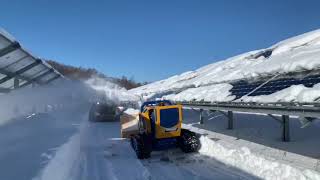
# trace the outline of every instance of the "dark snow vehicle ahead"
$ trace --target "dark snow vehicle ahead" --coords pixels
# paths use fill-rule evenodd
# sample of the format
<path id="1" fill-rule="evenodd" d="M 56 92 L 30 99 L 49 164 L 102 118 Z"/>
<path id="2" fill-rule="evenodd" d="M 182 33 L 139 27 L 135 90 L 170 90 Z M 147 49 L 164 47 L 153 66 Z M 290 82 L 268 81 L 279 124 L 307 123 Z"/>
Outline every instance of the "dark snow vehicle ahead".
<path id="1" fill-rule="evenodd" d="M 105 103 L 97 102 L 92 105 L 89 114 L 89 121 L 96 122 L 107 122 L 118 121 L 120 116 L 120 113 L 115 103 Z"/>

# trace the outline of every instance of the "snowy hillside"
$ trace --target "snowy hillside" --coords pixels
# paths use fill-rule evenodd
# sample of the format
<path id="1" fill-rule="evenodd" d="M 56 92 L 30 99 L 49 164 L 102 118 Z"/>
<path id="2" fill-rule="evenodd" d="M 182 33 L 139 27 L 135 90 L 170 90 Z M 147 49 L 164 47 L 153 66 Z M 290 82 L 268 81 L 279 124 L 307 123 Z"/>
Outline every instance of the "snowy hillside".
<path id="1" fill-rule="evenodd" d="M 316 30 L 280 42 L 268 48 L 249 52 L 221 61 L 205 66 L 194 71 L 191 71 L 159 81 L 131 90 L 131 92 L 137 95 L 143 96 L 144 99 L 157 98 L 163 97 L 167 99 L 176 100 L 230 101 L 236 98 L 228 92 L 232 87 L 231 82 L 242 79 L 258 79 L 259 77 L 307 70 L 319 69 L 320 65 L 320 30 Z M 244 101 L 258 101 L 264 99 L 272 99 L 272 101 L 312 101 L 317 98 L 317 94 L 320 92 L 318 86 L 314 88 L 308 88 L 301 86 L 283 90 L 276 95 L 272 95 L 262 98 L 257 97 L 253 98 L 243 98 Z M 312 92 L 313 97 L 303 95 L 307 91 Z"/>

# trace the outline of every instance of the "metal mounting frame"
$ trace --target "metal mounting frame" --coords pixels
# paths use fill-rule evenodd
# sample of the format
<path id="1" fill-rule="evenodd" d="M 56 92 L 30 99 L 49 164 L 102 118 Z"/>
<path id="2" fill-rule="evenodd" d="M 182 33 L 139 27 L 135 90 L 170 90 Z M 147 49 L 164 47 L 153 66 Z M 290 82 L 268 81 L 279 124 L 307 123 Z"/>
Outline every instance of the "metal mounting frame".
<path id="1" fill-rule="evenodd" d="M 228 117 L 228 129 L 233 129 L 234 118 L 233 113 L 234 112 L 260 113 L 266 114 L 276 120 L 276 121 L 281 123 L 282 127 L 282 138 L 284 142 L 290 142 L 290 116 L 308 117 L 308 120 L 313 120 L 318 117 L 320 117 L 320 103 L 255 103 L 233 102 L 175 102 L 189 108 L 194 108 L 213 111 L 217 111 L 223 114 Z M 281 115 L 281 119 L 274 116 L 274 114 Z M 227 111 L 228 113 L 222 112 Z"/>

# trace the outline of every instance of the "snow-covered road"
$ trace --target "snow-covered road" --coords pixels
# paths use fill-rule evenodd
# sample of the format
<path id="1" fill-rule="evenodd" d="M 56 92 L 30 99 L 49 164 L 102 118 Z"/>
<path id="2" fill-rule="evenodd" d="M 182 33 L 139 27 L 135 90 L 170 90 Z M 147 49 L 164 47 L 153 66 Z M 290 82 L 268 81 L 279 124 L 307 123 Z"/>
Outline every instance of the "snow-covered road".
<path id="1" fill-rule="evenodd" d="M 256 178 L 237 169 L 225 165 L 211 158 L 197 154 L 185 154 L 178 150 L 171 150 L 163 152 L 153 152 L 151 159 L 141 161 L 137 159 L 128 141 L 124 139 L 119 138 L 120 135 L 119 130 L 120 126 L 118 122 L 110 123 L 94 123 L 84 122 L 85 124 L 80 133 L 80 155 L 81 163 L 79 173 L 74 176 L 74 179 L 91 180 L 114 179 L 157 179 L 159 180 L 164 179 L 168 180 L 169 179 L 256 179 Z"/>
<path id="2" fill-rule="evenodd" d="M 87 121 L 87 112 L 83 109 L 77 111 L 71 110 L 63 112 L 55 112 L 38 114 L 28 118 L 15 121 L 0 127 L 0 144 L 2 148 L 0 150 L 0 179 L 10 180 L 94 180 L 151 179 L 161 180 L 166 179 L 254 179 L 257 178 L 240 170 L 226 165 L 212 158 L 198 154 L 184 154 L 179 149 L 175 149 L 167 151 L 153 152 L 151 159 L 145 160 L 138 160 L 128 141 L 120 138 L 120 126 L 119 122 L 106 123 L 91 123 Z"/>

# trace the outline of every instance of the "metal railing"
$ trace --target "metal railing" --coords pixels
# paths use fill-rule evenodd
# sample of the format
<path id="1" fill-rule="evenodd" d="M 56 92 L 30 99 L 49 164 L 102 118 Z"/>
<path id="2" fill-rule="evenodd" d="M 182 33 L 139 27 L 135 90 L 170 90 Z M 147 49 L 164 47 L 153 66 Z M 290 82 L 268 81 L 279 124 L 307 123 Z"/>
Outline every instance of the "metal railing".
<path id="1" fill-rule="evenodd" d="M 290 127 L 289 123 L 290 119 L 290 116 L 297 116 L 304 119 L 304 122 L 309 124 L 317 118 L 320 117 L 320 103 L 294 103 L 296 102 L 281 103 L 277 102 L 273 103 L 266 103 L 244 102 L 205 102 L 203 101 L 199 102 L 191 101 L 187 102 L 186 101 L 182 102 L 175 102 L 175 103 L 183 105 L 184 107 L 188 107 L 194 109 L 199 109 L 200 117 L 200 124 L 204 124 L 203 115 L 203 110 L 207 110 L 219 112 L 226 116 L 228 119 L 228 129 L 234 129 L 234 119 L 233 112 L 258 113 L 263 114 L 267 114 L 281 124 L 282 130 L 282 135 L 283 141 L 287 142 L 290 141 Z M 281 115 L 281 118 L 276 116 L 273 115 Z M 303 124 L 302 127 L 303 127 L 307 124 Z"/>
<path id="2" fill-rule="evenodd" d="M 202 109 L 208 110 L 227 111 L 243 112 L 254 113 L 271 114 L 286 115 L 292 116 L 311 117 L 320 117 L 320 103 L 263 103 L 241 102 L 196 102 L 193 101 L 189 102 L 175 102 L 182 105 L 186 107 Z"/>

